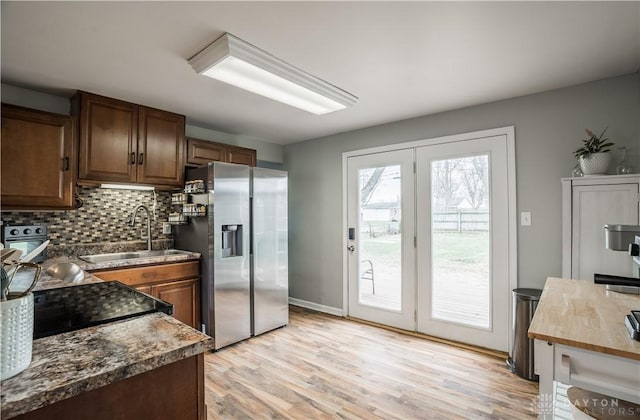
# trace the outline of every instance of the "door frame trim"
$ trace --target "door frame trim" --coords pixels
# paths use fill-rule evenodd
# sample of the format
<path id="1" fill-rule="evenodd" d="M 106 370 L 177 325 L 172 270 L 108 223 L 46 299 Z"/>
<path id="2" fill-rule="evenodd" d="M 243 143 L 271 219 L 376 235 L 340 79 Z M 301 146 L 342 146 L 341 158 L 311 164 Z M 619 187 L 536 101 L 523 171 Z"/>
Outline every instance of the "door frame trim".
<path id="1" fill-rule="evenodd" d="M 347 235 L 348 224 L 347 187 L 348 178 L 347 167 L 347 159 L 351 157 L 418 147 L 498 136 L 506 135 L 507 149 L 508 214 L 509 246 L 508 264 L 509 268 L 509 295 L 511 294 L 511 290 L 517 288 L 517 210 L 516 187 L 515 148 L 515 126 L 505 126 L 491 129 L 469 132 L 394 144 L 350 151 L 342 153 L 342 182 L 343 216 L 342 224 L 343 228 L 342 243 L 343 267 L 343 316 L 347 316 L 349 307 L 348 296 L 348 255 L 347 248 L 348 244 Z M 513 304 L 511 296 L 508 296 L 510 325 L 512 325 Z M 509 328 L 509 353 L 511 353 L 513 340 L 511 328 Z"/>

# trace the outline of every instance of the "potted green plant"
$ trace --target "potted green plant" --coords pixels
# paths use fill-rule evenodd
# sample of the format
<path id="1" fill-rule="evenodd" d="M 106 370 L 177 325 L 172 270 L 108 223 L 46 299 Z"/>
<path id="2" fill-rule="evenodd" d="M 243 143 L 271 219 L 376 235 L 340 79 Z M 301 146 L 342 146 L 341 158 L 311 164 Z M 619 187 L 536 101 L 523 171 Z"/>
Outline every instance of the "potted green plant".
<path id="1" fill-rule="evenodd" d="M 606 127 L 598 137 L 592 130 L 584 129 L 589 138 L 582 140 L 584 144 L 573 153 L 578 159 L 581 168 L 584 175 L 601 175 L 607 173 L 611 161 L 610 148 L 615 144 L 604 137 L 607 130 Z"/>

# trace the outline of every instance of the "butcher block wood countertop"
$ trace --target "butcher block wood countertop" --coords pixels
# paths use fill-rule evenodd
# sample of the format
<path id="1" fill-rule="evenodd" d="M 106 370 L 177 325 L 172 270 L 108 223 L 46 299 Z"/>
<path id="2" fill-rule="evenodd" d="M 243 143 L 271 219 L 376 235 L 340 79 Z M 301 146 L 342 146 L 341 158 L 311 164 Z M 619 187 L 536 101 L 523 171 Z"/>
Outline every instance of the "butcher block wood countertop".
<path id="1" fill-rule="evenodd" d="M 606 290 L 604 285 L 596 284 L 583 280 L 555 278 L 549 277 L 546 282 L 537 308 L 528 332 L 530 338 L 561 344 L 631 359 L 640 360 L 640 341 L 636 341 L 631 338 L 624 324 L 625 315 L 632 310 L 640 310 L 640 295 L 626 294 Z"/>

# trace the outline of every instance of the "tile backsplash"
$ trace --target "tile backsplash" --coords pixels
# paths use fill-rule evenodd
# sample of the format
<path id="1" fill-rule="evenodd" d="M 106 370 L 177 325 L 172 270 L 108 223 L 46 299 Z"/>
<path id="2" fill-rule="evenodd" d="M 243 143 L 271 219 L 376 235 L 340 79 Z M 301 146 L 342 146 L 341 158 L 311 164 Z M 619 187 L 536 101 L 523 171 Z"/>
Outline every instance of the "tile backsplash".
<path id="1" fill-rule="evenodd" d="M 76 191 L 84 204 L 79 209 L 63 211 L 9 211 L 0 213 L 3 225 L 47 224 L 51 245 L 62 246 L 81 244 L 91 244 L 109 242 L 140 241 L 143 230 L 146 236 L 146 220 L 143 212 L 139 212 L 134 227 L 129 226 L 127 222 L 134 207 L 139 204 L 145 204 L 153 214 L 155 208 L 155 219 L 152 213 L 152 237 L 154 241 L 160 239 L 171 239 L 171 235 L 162 235 L 162 221 L 166 222 L 172 209 L 170 192 L 159 191 L 155 192 L 155 200 L 153 191 L 106 189 L 94 187 L 78 186 Z"/>

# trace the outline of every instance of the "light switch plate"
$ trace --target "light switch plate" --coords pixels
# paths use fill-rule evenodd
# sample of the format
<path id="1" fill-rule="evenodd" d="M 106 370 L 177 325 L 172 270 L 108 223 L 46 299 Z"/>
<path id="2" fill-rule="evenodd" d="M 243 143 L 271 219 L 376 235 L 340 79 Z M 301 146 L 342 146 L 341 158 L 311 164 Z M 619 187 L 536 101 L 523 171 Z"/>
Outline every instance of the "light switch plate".
<path id="1" fill-rule="evenodd" d="M 521 212 L 521 225 L 524 226 L 531 226 L 531 212 Z"/>
<path id="2" fill-rule="evenodd" d="M 162 233 L 165 234 L 172 234 L 171 227 L 170 223 L 166 222 L 163 222 L 162 225 Z"/>

